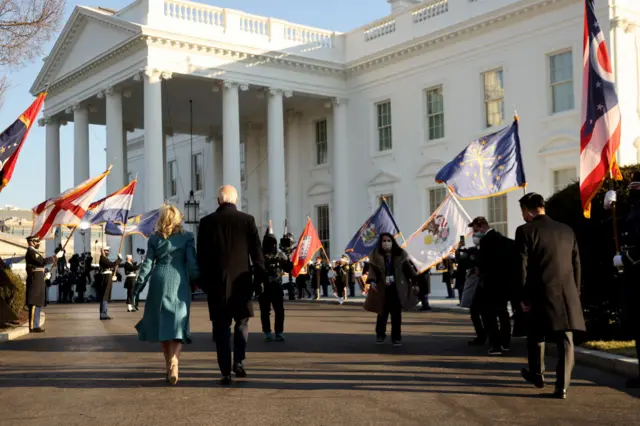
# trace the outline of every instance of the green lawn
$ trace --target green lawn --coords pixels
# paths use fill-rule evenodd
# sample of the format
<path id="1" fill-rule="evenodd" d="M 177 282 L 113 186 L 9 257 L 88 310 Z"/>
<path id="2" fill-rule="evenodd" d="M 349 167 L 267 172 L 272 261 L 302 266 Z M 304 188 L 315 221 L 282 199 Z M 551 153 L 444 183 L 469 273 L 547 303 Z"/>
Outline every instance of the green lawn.
<path id="1" fill-rule="evenodd" d="M 598 350 L 614 354 L 619 355 L 636 358 L 635 341 L 592 341 L 582 344 L 581 346 L 588 349 Z"/>

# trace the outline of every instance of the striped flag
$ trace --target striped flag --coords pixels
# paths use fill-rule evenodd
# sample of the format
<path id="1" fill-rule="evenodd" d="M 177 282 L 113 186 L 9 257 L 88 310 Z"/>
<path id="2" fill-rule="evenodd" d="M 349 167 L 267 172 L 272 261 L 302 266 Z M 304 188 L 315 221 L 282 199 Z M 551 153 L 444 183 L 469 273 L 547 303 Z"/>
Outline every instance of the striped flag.
<path id="1" fill-rule="evenodd" d="M 293 277 L 297 277 L 302 269 L 304 267 L 309 263 L 315 253 L 322 248 L 322 244 L 310 218 L 308 218 L 305 228 L 291 257 L 293 265 L 292 274 Z"/>
<path id="2" fill-rule="evenodd" d="M 76 187 L 68 190 L 57 197 L 48 200 L 38 205 L 32 209 L 34 215 L 33 226 L 31 236 L 37 236 L 41 239 L 51 238 L 56 226 L 64 226 L 75 227 L 79 225 L 89 206 L 96 196 L 105 180 L 106 176 L 110 173 L 111 167 L 108 170 L 96 177 L 89 179 Z"/>
<path id="3" fill-rule="evenodd" d="M 8 184 L 11 178 L 20 152 L 30 129 L 40 111 L 46 97 L 46 92 L 39 95 L 31 105 L 19 118 L 0 134 L 0 192 Z"/>
<path id="4" fill-rule="evenodd" d="M 80 229 L 88 229 L 90 226 L 110 222 L 121 224 L 126 223 L 131 208 L 137 182 L 136 179 L 126 186 L 102 199 L 91 204 L 88 209 L 80 225 Z"/>
<path id="5" fill-rule="evenodd" d="M 591 202 L 600 189 L 607 175 L 616 180 L 622 179 L 616 160 L 616 152 L 620 146 L 621 126 L 621 117 L 612 68 L 607 49 L 604 35 L 596 18 L 594 8 L 594 0 L 585 0 L 584 39 L 583 74 L 582 121 L 580 155 L 580 193 L 583 213 L 586 218 L 590 218 Z"/>

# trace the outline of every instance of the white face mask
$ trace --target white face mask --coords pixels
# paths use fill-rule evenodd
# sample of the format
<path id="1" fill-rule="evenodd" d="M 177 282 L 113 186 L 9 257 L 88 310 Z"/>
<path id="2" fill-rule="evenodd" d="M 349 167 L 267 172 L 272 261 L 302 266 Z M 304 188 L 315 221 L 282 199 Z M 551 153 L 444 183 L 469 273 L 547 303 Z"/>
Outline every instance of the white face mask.
<path id="1" fill-rule="evenodd" d="M 388 251 L 390 251 L 392 247 L 392 242 L 382 242 L 381 247 L 382 245 L 383 250 Z"/>
<path id="2" fill-rule="evenodd" d="M 479 237 L 474 236 L 472 239 L 473 239 L 473 243 L 476 247 L 477 246 L 480 244 L 481 238 Z"/>

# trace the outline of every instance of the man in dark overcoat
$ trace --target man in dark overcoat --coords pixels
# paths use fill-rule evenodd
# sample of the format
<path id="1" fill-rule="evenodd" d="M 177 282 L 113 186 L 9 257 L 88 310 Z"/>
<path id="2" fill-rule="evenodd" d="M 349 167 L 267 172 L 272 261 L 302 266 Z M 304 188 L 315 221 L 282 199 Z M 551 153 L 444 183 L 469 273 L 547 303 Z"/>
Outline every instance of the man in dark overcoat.
<path id="1" fill-rule="evenodd" d="M 556 370 L 557 378 L 553 396 L 562 399 L 566 398 L 574 362 L 574 352 L 573 333 L 586 330 L 580 298 L 579 286 L 581 281 L 580 258 L 575 235 L 571 228 L 548 217 L 545 213 L 543 196 L 530 192 L 519 200 L 524 220 L 528 223 L 519 227 L 516 232 L 516 246 L 520 255 L 521 274 L 518 286 L 523 311 L 530 313 L 530 320 L 528 338 L 528 350 L 529 368 L 522 369 L 522 376 L 539 388 L 544 387 L 544 360 L 545 338 L 557 345 L 558 362 Z"/>
<path id="2" fill-rule="evenodd" d="M 56 249 L 55 255 L 50 257 L 43 257 L 38 250 L 40 243 L 39 237 L 35 236 L 27 237 L 28 248 L 25 257 L 27 277 L 26 284 L 26 302 L 29 313 L 29 328 L 30 332 L 44 332 L 45 330 L 40 325 L 40 313 L 41 309 L 45 304 L 45 295 L 47 290 L 45 280 L 45 266 L 54 262 L 58 259 L 62 258 L 64 254 L 62 250 Z"/>
<path id="3" fill-rule="evenodd" d="M 237 191 L 233 186 L 225 185 L 218 191 L 218 200 L 219 208 L 213 213 L 201 219 L 199 226 L 197 246 L 198 264 L 201 272 L 200 287 L 208 296 L 210 319 L 213 324 L 213 335 L 216 344 L 218 363 L 222 374 L 221 385 L 228 385 L 232 384 L 231 371 L 235 373 L 236 377 L 246 377 L 244 365 L 248 335 L 248 320 L 253 316 L 252 295 L 255 289 L 251 265 L 253 265 L 255 281 L 260 287 L 265 275 L 265 263 L 259 236 L 254 217 L 245 213 L 238 211 L 236 205 L 238 197 Z M 235 323 L 234 330 L 234 356 L 232 369 L 231 344 L 231 328 L 232 319 Z"/>

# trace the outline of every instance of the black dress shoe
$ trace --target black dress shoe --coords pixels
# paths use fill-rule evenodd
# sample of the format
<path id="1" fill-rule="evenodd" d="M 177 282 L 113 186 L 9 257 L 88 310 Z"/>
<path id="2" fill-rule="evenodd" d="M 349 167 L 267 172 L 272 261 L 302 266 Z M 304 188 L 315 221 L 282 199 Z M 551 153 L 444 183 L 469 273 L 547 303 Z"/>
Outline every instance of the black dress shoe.
<path id="1" fill-rule="evenodd" d="M 37 333 L 41 333 L 45 332 L 45 329 L 41 327 L 37 327 L 39 328 L 35 328 L 31 330 L 30 331 L 30 332 Z"/>
<path id="2" fill-rule="evenodd" d="M 109 316 L 104 316 L 106 317 L 100 317 L 100 320 L 104 321 L 105 320 L 112 320 L 113 318 Z"/>
<path id="3" fill-rule="evenodd" d="M 220 379 L 220 385 L 225 386 L 229 386 L 232 384 L 232 380 L 230 376 L 225 376 Z"/>
<path id="4" fill-rule="evenodd" d="M 544 377 L 541 375 L 535 374 L 531 372 L 526 368 L 522 368 L 521 373 L 522 377 L 528 382 L 532 383 L 537 388 L 544 388 L 545 384 L 544 381 Z"/>
<path id="5" fill-rule="evenodd" d="M 248 376 L 247 375 L 246 371 L 241 363 L 236 363 L 233 368 L 233 372 L 236 376 L 238 378 L 245 378 Z"/>
<path id="6" fill-rule="evenodd" d="M 556 389 L 552 395 L 553 398 L 560 399 L 567 399 L 567 391 L 564 389 Z"/>

